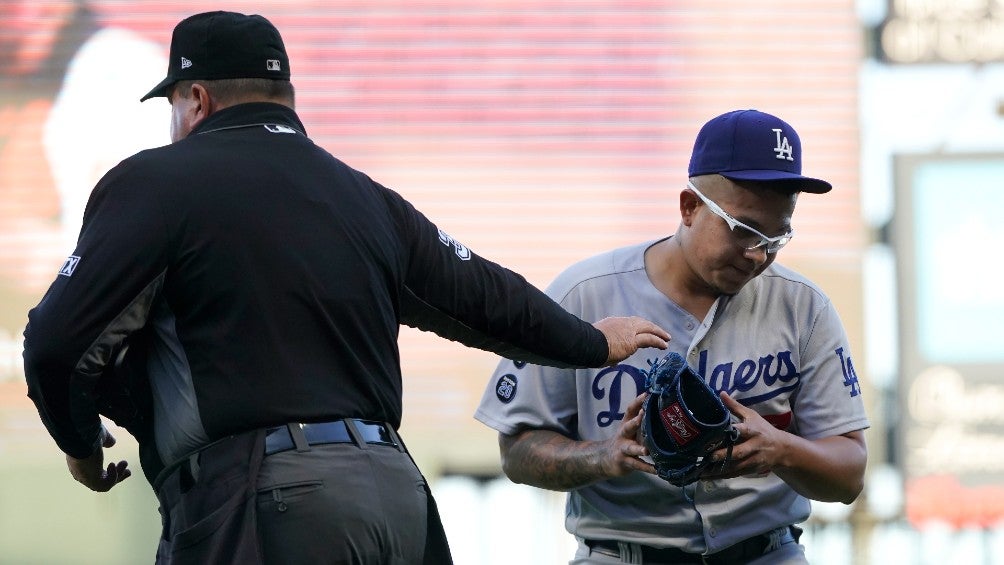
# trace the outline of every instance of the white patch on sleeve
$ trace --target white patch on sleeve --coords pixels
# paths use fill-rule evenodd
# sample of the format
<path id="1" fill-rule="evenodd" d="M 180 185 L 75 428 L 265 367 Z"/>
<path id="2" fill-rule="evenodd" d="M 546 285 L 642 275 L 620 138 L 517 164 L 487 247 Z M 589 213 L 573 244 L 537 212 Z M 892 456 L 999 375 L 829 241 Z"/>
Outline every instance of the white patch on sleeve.
<path id="1" fill-rule="evenodd" d="M 80 261 L 80 257 L 71 255 L 66 258 L 60 269 L 58 274 L 62 276 L 71 277 Z"/>

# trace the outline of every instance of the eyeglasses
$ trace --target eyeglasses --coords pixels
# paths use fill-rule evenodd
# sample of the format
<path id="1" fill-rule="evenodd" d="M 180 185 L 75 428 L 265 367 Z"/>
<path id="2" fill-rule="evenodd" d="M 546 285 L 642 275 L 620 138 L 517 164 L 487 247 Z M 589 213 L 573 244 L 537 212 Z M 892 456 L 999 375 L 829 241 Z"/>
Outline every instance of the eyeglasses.
<path id="1" fill-rule="evenodd" d="M 695 193 L 713 213 L 723 219 L 728 225 L 737 243 L 743 248 L 749 251 L 765 248 L 767 254 L 774 254 L 790 242 L 794 234 L 793 230 L 776 237 L 770 237 L 736 219 L 725 211 L 717 204 L 701 193 L 692 183 L 688 182 L 686 187 Z"/>

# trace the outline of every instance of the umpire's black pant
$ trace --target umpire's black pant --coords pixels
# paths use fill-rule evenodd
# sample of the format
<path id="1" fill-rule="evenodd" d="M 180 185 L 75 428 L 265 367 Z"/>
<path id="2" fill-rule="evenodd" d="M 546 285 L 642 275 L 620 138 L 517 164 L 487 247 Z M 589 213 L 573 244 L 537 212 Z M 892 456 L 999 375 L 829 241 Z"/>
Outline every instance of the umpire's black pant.
<path id="1" fill-rule="evenodd" d="M 166 476 L 157 489 L 165 528 L 157 556 L 157 565 L 217 564 L 316 565 L 403 565 L 451 563 L 439 517 L 425 481 L 407 451 L 392 446 L 361 443 L 337 443 L 303 446 L 265 456 L 263 430 L 214 444 Z"/>
<path id="2" fill-rule="evenodd" d="M 287 451 L 264 457 L 259 475 L 257 500 L 258 524 L 264 561 L 269 564 L 364 564 L 411 565 L 422 563 L 427 531 L 427 503 L 424 479 L 408 455 L 391 447 L 369 445 L 364 448 L 342 443 L 312 446 L 309 452 Z"/>

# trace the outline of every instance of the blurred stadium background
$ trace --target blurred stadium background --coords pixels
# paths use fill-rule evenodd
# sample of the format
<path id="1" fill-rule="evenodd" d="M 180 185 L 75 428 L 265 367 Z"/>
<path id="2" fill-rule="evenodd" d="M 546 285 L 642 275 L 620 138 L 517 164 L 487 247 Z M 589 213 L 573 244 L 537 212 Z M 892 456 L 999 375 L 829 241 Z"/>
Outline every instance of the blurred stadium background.
<path id="1" fill-rule="evenodd" d="M 304 0 L 298 1 L 2 0 L 0 15 L 0 564 L 131 564 L 152 562 L 160 526 L 155 497 L 140 475 L 102 496 L 74 484 L 26 396 L 20 354 L 25 318 L 72 247 L 87 193 L 100 174 L 126 155 L 168 141 L 168 106 L 161 98 L 140 106 L 137 99 L 163 76 L 171 30 L 182 17 L 212 8 L 262 13 L 280 27 L 288 46 L 301 117 L 314 141 L 404 195 L 459 241 L 544 287 L 565 265 L 610 247 L 663 236 L 676 229 L 676 196 L 683 186 L 693 137 L 708 117 L 746 106 L 780 115 L 800 130 L 807 172 L 834 183 L 832 194 L 801 197 L 794 224 L 798 234 L 779 260 L 812 277 L 833 298 L 847 326 L 872 423 L 867 491 L 853 506 L 817 504 L 804 540 L 813 563 L 1004 563 L 1004 296 L 1001 292 L 1004 235 L 1004 4 L 994 0 L 814 0 L 810 2 L 719 0 Z M 563 495 L 511 484 L 500 475 L 495 434 L 471 418 L 497 358 L 406 328 L 400 337 L 405 381 L 404 435 L 437 494 L 458 565 L 566 563 L 575 543 L 563 529 Z M 122 429 L 110 457 L 129 459 L 138 470 L 134 444 Z M 93 11 L 93 26 L 65 26 L 78 9 Z"/>

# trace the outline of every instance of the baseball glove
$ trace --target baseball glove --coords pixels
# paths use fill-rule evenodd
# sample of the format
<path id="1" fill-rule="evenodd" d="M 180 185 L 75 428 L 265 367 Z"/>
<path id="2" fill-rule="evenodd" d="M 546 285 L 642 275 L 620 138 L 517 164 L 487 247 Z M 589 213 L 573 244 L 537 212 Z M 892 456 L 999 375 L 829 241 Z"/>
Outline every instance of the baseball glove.
<path id="1" fill-rule="evenodd" d="M 713 389 L 688 366 L 684 358 L 675 352 L 655 362 L 650 362 L 647 384 L 650 395 L 644 400 L 644 413 L 640 433 L 660 477 L 674 485 L 682 487 L 697 481 L 700 475 L 712 462 L 710 454 L 723 445 L 728 445 L 727 457 L 722 463 L 723 468 L 730 459 L 733 445 L 738 441 L 738 431 L 733 424 L 733 416 Z"/>

